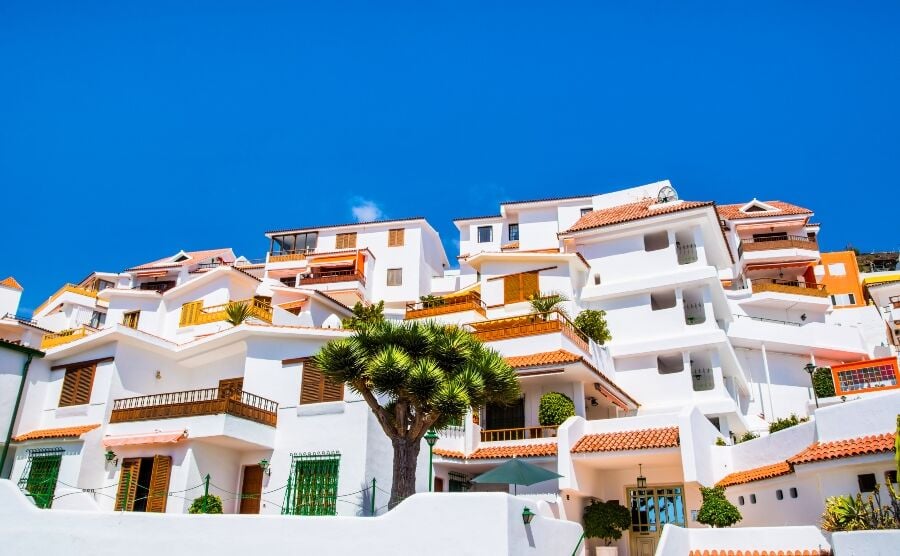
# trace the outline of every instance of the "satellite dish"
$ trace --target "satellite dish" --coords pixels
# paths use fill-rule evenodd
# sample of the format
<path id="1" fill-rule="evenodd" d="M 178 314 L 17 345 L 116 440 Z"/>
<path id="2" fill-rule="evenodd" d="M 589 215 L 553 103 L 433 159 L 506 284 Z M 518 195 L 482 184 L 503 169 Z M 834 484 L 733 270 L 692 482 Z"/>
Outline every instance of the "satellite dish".
<path id="1" fill-rule="evenodd" d="M 678 196 L 676 191 L 670 186 L 665 186 L 659 190 L 657 199 L 657 203 L 666 203 L 678 200 Z"/>

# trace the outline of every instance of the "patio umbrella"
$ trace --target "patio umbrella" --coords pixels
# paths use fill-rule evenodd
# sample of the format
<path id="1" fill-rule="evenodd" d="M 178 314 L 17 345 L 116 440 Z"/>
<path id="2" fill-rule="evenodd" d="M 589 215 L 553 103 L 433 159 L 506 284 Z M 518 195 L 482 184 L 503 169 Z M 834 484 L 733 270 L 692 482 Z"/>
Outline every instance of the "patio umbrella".
<path id="1" fill-rule="evenodd" d="M 510 484 L 514 484 L 514 493 L 517 493 L 517 485 L 530 485 L 545 481 L 562 477 L 561 475 L 538 466 L 522 461 L 518 458 L 514 458 L 492 470 L 475 477 L 472 481 L 476 483 L 489 483 Z"/>

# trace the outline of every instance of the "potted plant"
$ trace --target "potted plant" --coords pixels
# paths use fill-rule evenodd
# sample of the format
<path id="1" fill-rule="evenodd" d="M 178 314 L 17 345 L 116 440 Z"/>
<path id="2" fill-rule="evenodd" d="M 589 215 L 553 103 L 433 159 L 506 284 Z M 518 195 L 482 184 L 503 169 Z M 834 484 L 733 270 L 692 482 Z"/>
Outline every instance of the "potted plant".
<path id="1" fill-rule="evenodd" d="M 542 396 L 539 403 L 538 416 L 539 424 L 543 427 L 557 427 L 570 417 L 575 415 L 574 402 L 567 396 L 558 392 L 548 392 Z"/>
<path id="2" fill-rule="evenodd" d="M 583 516 L 584 526 L 584 533 L 587 538 L 598 538 L 603 540 L 604 545 L 596 548 L 596 556 L 617 556 L 618 548 L 612 544 L 622 537 L 622 532 L 631 526 L 631 517 L 629 509 L 614 501 L 603 501 L 595 500 L 585 508 Z"/>

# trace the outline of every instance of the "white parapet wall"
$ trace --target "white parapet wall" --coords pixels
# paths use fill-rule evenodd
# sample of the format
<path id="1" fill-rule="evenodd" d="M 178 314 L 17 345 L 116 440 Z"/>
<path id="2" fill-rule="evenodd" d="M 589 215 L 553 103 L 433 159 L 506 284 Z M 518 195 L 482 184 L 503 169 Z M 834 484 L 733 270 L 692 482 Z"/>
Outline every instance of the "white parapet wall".
<path id="1" fill-rule="evenodd" d="M 4 554 L 51 553 L 145 556 L 194 556 L 198 554 L 364 554 L 369 555 L 426 554 L 430 556 L 501 555 L 555 556 L 573 554 L 582 532 L 580 524 L 554 518 L 546 502 L 523 499 L 499 493 L 416 494 L 385 515 L 377 517 L 328 517 L 159 514 L 123 512 L 88 512 L 37 509 L 11 481 L 0 480 L 0 550 Z M 522 512 L 526 506 L 537 514 L 528 526 L 523 524 Z"/>
<path id="2" fill-rule="evenodd" d="M 797 554 L 821 552 L 826 554 L 832 547 L 819 528 L 811 526 L 730 528 L 683 528 L 669 524 L 664 528 L 655 556 L 687 556 L 693 551 L 727 554 L 742 552 L 748 554 L 767 551 L 772 554 L 786 554 L 792 551 Z"/>
<path id="3" fill-rule="evenodd" d="M 882 531 L 862 531 L 833 533 L 831 538 L 834 556 L 881 556 L 896 555 L 900 550 L 900 530 L 884 530 Z"/>

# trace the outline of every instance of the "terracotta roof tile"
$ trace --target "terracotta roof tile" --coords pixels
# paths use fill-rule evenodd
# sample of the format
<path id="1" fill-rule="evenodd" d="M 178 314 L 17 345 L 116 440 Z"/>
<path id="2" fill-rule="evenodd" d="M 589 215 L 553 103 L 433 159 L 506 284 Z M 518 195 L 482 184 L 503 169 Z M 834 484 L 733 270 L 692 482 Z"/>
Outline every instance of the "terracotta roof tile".
<path id="1" fill-rule="evenodd" d="M 747 203 L 720 205 L 716 208 L 720 219 L 728 220 L 763 217 L 793 215 L 803 215 L 812 214 L 811 210 L 792 204 L 779 201 L 761 201 L 761 203 L 772 206 L 779 211 L 767 211 L 741 212 L 740 208 L 746 205 Z"/>
<path id="2" fill-rule="evenodd" d="M 501 250 L 514 250 L 518 249 L 520 244 L 518 240 L 514 241 L 512 241 L 508 243 L 501 246 Z"/>
<path id="3" fill-rule="evenodd" d="M 557 443 L 542 443 L 540 444 L 526 444 L 482 447 L 473 452 L 467 457 L 462 452 L 442 449 L 438 448 L 434 449 L 434 454 L 445 458 L 466 459 L 501 459 L 517 457 L 543 457 L 556 456 L 557 452 Z"/>
<path id="4" fill-rule="evenodd" d="M 15 280 L 13 276 L 10 276 L 0 281 L 0 285 L 4 286 L 21 291 L 23 290 L 23 287 Z"/>
<path id="5" fill-rule="evenodd" d="M 571 453 L 583 453 L 634 450 L 676 447 L 680 445 L 679 431 L 677 427 L 669 427 L 665 428 L 647 429 L 585 435 L 572 447 Z"/>
<path id="6" fill-rule="evenodd" d="M 506 362 L 514 368 L 573 363 L 581 361 L 584 358 L 563 349 L 549 352 L 543 352 L 520 356 L 511 356 L 505 358 Z"/>
<path id="7" fill-rule="evenodd" d="M 713 202 L 702 202 L 686 201 L 658 204 L 656 200 L 648 198 L 636 202 L 590 212 L 581 217 L 567 232 L 574 232 L 634 221 L 659 215 L 668 214 L 709 206 L 714 206 Z M 655 204 L 657 208 L 649 208 Z"/>
<path id="8" fill-rule="evenodd" d="M 178 253 L 153 261 L 145 263 L 126 269 L 127 271 L 152 269 L 157 268 L 172 268 L 195 264 L 207 259 L 218 256 L 222 256 L 229 261 L 234 260 L 231 248 L 220 248 L 216 249 L 195 251 L 185 251 L 184 253 L 191 258 L 181 262 L 173 262 L 172 259 Z"/>
<path id="9" fill-rule="evenodd" d="M 462 452 L 438 448 L 434 448 L 433 453 L 435 455 L 443 457 L 450 458 L 465 459 L 465 454 Z"/>
<path id="10" fill-rule="evenodd" d="M 890 452 L 894 450 L 894 435 L 889 433 L 875 435 L 822 443 L 816 442 L 798 454 L 788 459 L 787 462 L 791 464 L 800 464 L 855 456 Z"/>
<path id="11" fill-rule="evenodd" d="M 16 442 L 22 442 L 32 440 L 62 438 L 77 438 L 86 433 L 99 427 L 99 424 L 37 430 L 33 431 L 14 437 L 12 440 Z"/>
<path id="12" fill-rule="evenodd" d="M 689 556 L 831 556 L 831 551 L 827 549 L 814 548 L 810 549 L 804 549 L 786 550 L 782 549 L 774 550 L 740 549 L 736 550 L 732 549 L 695 549 L 690 551 Z"/>
<path id="13" fill-rule="evenodd" d="M 752 482 L 754 481 L 776 477 L 792 473 L 794 468 L 785 461 L 773 464 L 759 467 L 743 471 L 732 473 L 720 480 L 716 485 L 724 487 Z"/>

